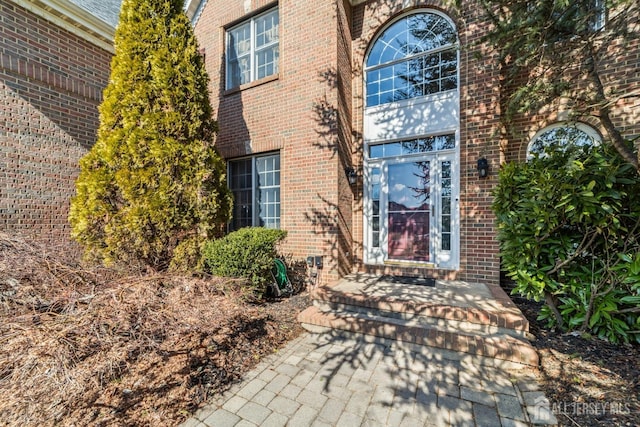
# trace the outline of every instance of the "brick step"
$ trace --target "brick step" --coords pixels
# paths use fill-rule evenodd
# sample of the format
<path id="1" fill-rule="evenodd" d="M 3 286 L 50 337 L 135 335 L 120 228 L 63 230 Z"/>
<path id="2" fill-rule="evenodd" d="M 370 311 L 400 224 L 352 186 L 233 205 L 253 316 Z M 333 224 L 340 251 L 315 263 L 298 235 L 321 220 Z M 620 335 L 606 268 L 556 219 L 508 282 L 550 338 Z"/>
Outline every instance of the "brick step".
<path id="1" fill-rule="evenodd" d="M 534 348 L 526 341 L 506 334 L 484 335 L 473 332 L 468 334 L 449 330 L 442 330 L 435 326 L 413 324 L 405 320 L 345 311 L 322 311 L 318 306 L 311 306 L 298 315 L 298 320 L 304 327 L 312 332 L 320 332 L 329 329 L 393 340 L 467 354 L 481 359 L 502 361 L 512 363 L 533 366 L 538 366 L 538 356 Z"/>
<path id="2" fill-rule="evenodd" d="M 372 314 L 405 320 L 418 319 L 424 319 L 425 322 L 439 325 L 446 323 L 452 326 L 456 322 L 467 330 L 474 330 L 474 324 L 476 330 L 491 333 L 505 333 L 514 337 L 525 338 L 529 336 L 529 322 L 505 294 L 501 296 L 507 301 L 499 309 L 489 310 L 472 307 L 463 307 L 439 303 L 430 303 L 414 301 L 405 299 L 337 292 L 327 287 L 315 289 L 312 295 L 314 303 L 324 308 L 328 306 L 334 309 Z"/>
<path id="3" fill-rule="evenodd" d="M 407 326 L 422 326 L 436 328 L 445 332 L 459 332 L 482 335 L 508 335 L 522 339 L 532 338 L 531 334 L 522 327 L 513 329 L 499 326 L 498 316 L 492 323 L 490 315 L 485 317 L 486 321 L 482 321 L 480 317 L 474 316 L 474 321 L 468 321 L 465 317 L 456 315 L 460 307 L 448 306 L 439 306 L 437 310 L 433 309 L 413 311 L 409 309 L 404 309 L 400 311 L 390 311 L 356 305 L 333 303 L 315 300 L 313 304 L 323 312 L 334 311 L 352 313 L 383 321 L 390 319 L 405 321 Z M 466 320 L 456 320 L 462 317 Z"/>

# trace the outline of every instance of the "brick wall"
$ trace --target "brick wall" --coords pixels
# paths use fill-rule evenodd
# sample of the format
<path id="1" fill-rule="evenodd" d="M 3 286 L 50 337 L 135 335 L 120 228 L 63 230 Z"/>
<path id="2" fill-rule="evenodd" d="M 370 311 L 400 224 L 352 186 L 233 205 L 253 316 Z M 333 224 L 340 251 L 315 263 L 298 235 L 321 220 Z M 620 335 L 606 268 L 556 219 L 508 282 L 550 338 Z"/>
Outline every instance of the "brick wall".
<path id="1" fill-rule="evenodd" d="M 489 23 L 482 19 L 483 14 L 481 5 L 476 1 L 465 2 L 457 20 L 461 47 L 460 89 L 461 139 L 460 159 L 461 183 L 460 208 L 461 218 L 461 266 L 460 279 L 498 284 L 500 276 L 499 246 L 496 237 L 497 232 L 495 218 L 490 206 L 492 201 L 491 192 L 497 183 L 497 175 L 500 163 L 500 71 L 496 53 L 488 46 L 482 43 L 481 39 L 489 28 Z M 479 179 L 477 169 L 477 160 L 486 157 L 490 166 L 489 178 Z"/>
<path id="2" fill-rule="evenodd" d="M 339 197 L 338 206 L 338 238 L 337 253 L 339 274 L 343 275 L 351 272 L 353 265 L 353 259 L 357 257 L 357 252 L 363 249 L 354 247 L 354 198 L 359 198 L 358 188 L 362 185 L 361 152 L 352 142 L 352 95 L 351 18 L 351 7 L 348 0 L 338 0 L 336 4 L 337 30 L 337 53 L 336 84 L 337 98 L 338 152 L 341 161 L 337 172 L 338 176 L 338 193 Z M 350 185 L 345 172 L 346 167 L 355 169 L 359 179 L 357 185 Z"/>
<path id="3" fill-rule="evenodd" d="M 338 38 L 336 6 L 332 1 L 315 2 L 311 8 L 307 3 L 294 0 L 279 1 L 280 27 L 280 51 L 279 74 L 232 91 L 224 91 L 224 27 L 276 4 L 271 1 L 209 1 L 194 28 L 200 44 L 206 53 L 206 66 L 211 78 L 210 86 L 212 103 L 219 126 L 215 144 L 226 159 L 279 150 L 281 157 L 281 228 L 289 232 L 283 251 L 301 259 L 309 255 L 324 255 L 325 266 L 321 274 L 321 282 L 335 281 L 339 276 L 338 259 L 344 260 L 345 242 L 344 234 L 349 232 L 349 218 L 337 186 L 345 187 L 343 181 L 337 182 L 344 175 L 339 125 L 339 114 L 347 112 L 339 103 L 337 92 L 337 54 Z M 349 267 L 341 265 L 340 273 Z"/>
<path id="4" fill-rule="evenodd" d="M 480 40 L 490 25 L 483 21 L 482 7 L 475 1 L 466 1 L 457 9 L 447 2 L 414 0 L 407 2 L 371 0 L 352 7 L 347 0 L 314 3 L 312 8 L 305 2 L 280 0 L 280 71 L 278 75 L 231 91 L 224 90 L 224 27 L 276 4 L 268 1 L 209 1 L 196 26 L 196 33 L 206 53 L 206 62 L 211 78 L 212 101 L 220 127 L 216 144 L 226 159 L 279 150 L 281 155 L 282 228 L 290 231 L 284 250 L 299 258 L 309 255 L 325 255 L 324 281 L 331 281 L 355 268 L 377 272 L 426 275 L 434 277 L 498 283 L 500 274 L 495 218 L 491 210 L 491 191 L 496 186 L 499 166 L 506 158 L 519 156 L 521 147 L 505 134 L 500 120 L 502 96 L 501 77 L 496 53 Z M 445 13 L 456 23 L 460 41 L 460 268 L 456 271 L 417 267 L 371 267 L 362 264 L 363 246 L 362 177 L 363 155 L 363 64 L 367 47 L 383 26 L 398 15 L 419 7 L 430 7 Z M 624 127 L 637 134 L 637 109 L 626 99 L 620 109 L 627 115 L 616 115 Z M 483 157 L 490 162 L 490 176 L 484 180 L 477 177 L 477 160 Z M 351 187 L 343 170 L 353 166 L 358 172 L 359 182 Z M 608 81 L 620 83 L 623 70 L 613 67 Z M 638 64 L 638 53 L 629 53 L 624 64 Z M 637 84 L 637 75 L 624 76 L 625 85 Z"/>
<path id="5" fill-rule="evenodd" d="M 606 48 L 600 50 L 601 55 L 596 65 L 606 93 L 611 101 L 610 114 L 614 124 L 626 138 L 633 139 L 640 137 L 640 94 L 637 89 L 640 85 L 640 40 L 637 35 L 640 31 L 640 21 L 639 10 L 637 5 L 633 13 L 623 14 L 622 21 L 617 24 L 628 32 L 626 40 L 620 37 L 606 43 Z M 569 100 L 562 100 L 537 113 L 515 116 L 509 130 L 504 130 L 507 138 L 504 154 L 505 161 L 525 161 L 529 143 L 536 132 L 553 123 L 569 119 L 572 114 Z M 583 115 L 579 120 L 597 130 L 606 139 L 608 134 L 598 119 L 598 111 L 594 109 L 591 115 Z M 578 87 L 576 97 L 583 96 L 591 90 Z M 505 93 L 514 89 L 507 87 Z M 610 11 L 609 16 L 618 12 Z"/>
<path id="6" fill-rule="evenodd" d="M 69 202 L 74 192 L 74 183 L 79 171 L 78 161 L 94 141 L 98 122 L 97 107 L 101 100 L 101 92 L 108 79 L 111 54 L 62 29 L 6 0 L 0 0 L 0 230 L 15 231 L 46 239 L 68 238 L 69 228 L 67 221 Z"/>

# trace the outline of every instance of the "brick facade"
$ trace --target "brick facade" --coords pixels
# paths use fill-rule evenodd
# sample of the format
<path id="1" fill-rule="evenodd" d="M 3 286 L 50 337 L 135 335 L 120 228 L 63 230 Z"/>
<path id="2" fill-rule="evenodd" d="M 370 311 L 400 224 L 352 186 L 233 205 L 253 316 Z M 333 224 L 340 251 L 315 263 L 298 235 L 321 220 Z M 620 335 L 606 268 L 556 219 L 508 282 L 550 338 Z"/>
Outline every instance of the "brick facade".
<path id="1" fill-rule="evenodd" d="M 630 11 L 621 15 L 616 23 L 625 29 L 626 37 L 618 37 L 606 42 L 607 46 L 599 51 L 599 60 L 596 65 L 598 74 L 602 82 L 608 99 L 612 101 L 609 107 L 611 119 L 624 138 L 634 140 L 637 147 L 640 142 L 640 96 L 638 90 L 640 86 L 640 39 L 637 35 L 640 31 L 640 10 L 637 6 Z M 551 107 L 547 107 L 535 114 L 517 115 L 511 120 L 510 129 L 504 129 L 506 140 L 503 149 L 503 153 L 505 161 L 525 161 L 528 144 L 537 132 L 549 125 L 572 118 L 573 112 L 570 106 L 570 100 L 561 100 Z M 599 112 L 595 109 L 579 117 L 578 121 L 590 126 L 606 138 L 607 133 L 597 118 Z M 614 10 L 609 12 L 609 16 L 620 13 Z M 576 97 L 582 95 L 579 88 Z M 593 88 L 587 88 L 586 92 L 590 93 Z M 596 45 L 604 43 L 597 40 Z"/>
<path id="2" fill-rule="evenodd" d="M 211 80 L 211 99 L 219 126 L 215 144 L 226 159 L 279 150 L 281 158 L 281 228 L 289 231 L 284 250 L 297 258 L 315 255 L 324 257 L 324 268 L 319 272 L 323 281 L 334 280 L 351 268 L 344 260 L 350 241 L 352 195 L 346 194 L 343 167 L 345 152 L 349 147 L 343 134 L 345 126 L 339 126 L 342 115 L 348 112 L 350 101 L 339 98 L 337 86 L 349 86 L 349 72 L 343 64 L 339 74 L 337 65 L 338 37 L 336 7 L 333 2 L 316 2 L 313 7 L 303 6 L 296 0 L 279 1 L 280 25 L 280 51 L 279 74 L 235 90 L 225 91 L 224 66 L 224 27 L 268 8 L 276 2 L 255 1 L 208 1 L 195 27 L 196 36 L 206 55 L 206 64 Z M 343 36 L 339 43 L 350 42 Z M 346 19 L 344 8 L 340 19 Z"/>
<path id="3" fill-rule="evenodd" d="M 477 44 L 485 28 L 479 21 L 480 8 L 473 2 L 467 2 L 461 11 L 449 10 L 434 2 L 413 2 L 411 7 L 389 6 L 387 1 L 350 2 L 346 1 L 325 2 L 309 7 L 287 0 L 279 2 L 280 18 L 280 72 L 278 76 L 226 93 L 224 86 L 224 27 L 260 11 L 274 2 L 208 2 L 196 26 L 196 33 L 206 53 L 207 67 L 211 76 L 212 101 L 220 126 L 216 144 L 227 159 L 280 149 L 282 165 L 282 212 L 281 227 L 290 233 L 284 250 L 297 257 L 324 255 L 326 262 L 323 281 L 331 281 L 355 269 L 498 283 L 499 263 L 494 221 L 490 208 L 490 192 L 496 182 L 500 160 L 499 139 L 499 71 L 491 52 Z M 418 6 L 439 9 L 453 19 L 459 32 L 462 49 L 460 68 L 460 218 L 460 269 L 456 271 L 414 267 L 372 267 L 363 264 L 363 110 L 362 90 L 364 54 L 372 39 L 384 25 L 400 14 Z M 476 165 L 478 157 L 485 157 L 490 161 L 492 173 L 488 179 L 478 180 Z M 348 166 L 358 170 L 359 179 L 356 185 L 350 186 L 344 171 Z"/>
<path id="4" fill-rule="evenodd" d="M 279 152 L 281 164 L 281 228 L 289 232 L 283 251 L 298 259 L 309 255 L 324 256 L 324 268 L 319 271 L 319 280 L 327 284 L 352 271 L 418 275 L 498 284 L 500 268 L 495 220 L 490 208 L 491 192 L 497 182 L 497 173 L 503 161 L 524 159 L 528 142 L 537 130 L 563 117 L 562 109 L 515 120 L 512 134 L 504 131 L 500 106 L 504 95 L 496 53 L 480 40 L 489 27 L 482 17 L 482 8 L 475 0 L 462 2 L 459 7 L 440 1 L 337 0 L 305 3 L 298 0 L 208 0 L 196 20 L 195 29 L 210 77 L 211 100 L 219 127 L 215 143 L 227 161 L 257 154 Z M 389 22 L 416 9 L 430 9 L 446 15 L 455 25 L 460 45 L 459 70 L 459 268 L 446 270 L 420 266 L 367 265 L 364 261 L 364 152 L 365 119 L 363 69 L 367 49 Z M 6 0 L 0 0 L 0 201 L 0 228 L 53 237 L 68 235 L 67 214 L 80 158 L 94 141 L 98 121 L 96 108 L 108 78 L 110 53 Z M 225 29 L 277 5 L 279 12 L 279 74 L 230 90 L 225 89 Z M 637 39 L 626 46 L 612 44 L 608 51 L 608 63 L 603 77 L 606 86 L 628 94 L 639 84 L 640 47 Z M 640 135 L 638 96 L 621 98 L 612 108 L 613 119 L 628 137 Z M 483 156 L 490 164 L 489 178 L 479 180 L 476 165 Z M 344 170 L 348 167 L 357 170 L 357 184 L 351 185 Z"/>
<path id="5" fill-rule="evenodd" d="M 79 171 L 78 162 L 94 141 L 98 122 L 97 108 L 108 79 L 111 54 L 103 49 L 7 0 L 0 1 L 0 230 L 21 232 L 36 237 L 47 239 L 68 238 L 69 230 L 67 218 L 70 199 L 74 192 L 74 183 Z"/>
<path id="6" fill-rule="evenodd" d="M 458 31 L 461 48 L 460 63 L 460 179 L 460 269 L 456 271 L 413 267 L 415 268 L 367 267 L 369 271 L 399 274 L 419 274 L 431 277 L 497 283 L 499 279 L 498 245 L 495 236 L 495 219 L 490 209 L 491 198 L 490 193 L 497 180 L 496 172 L 500 162 L 498 141 L 496 137 L 500 129 L 499 110 L 499 72 L 494 54 L 485 46 L 478 45 L 487 24 L 479 21 L 482 8 L 474 2 L 464 2 L 460 10 L 445 7 L 443 2 L 413 1 L 409 7 L 400 3 L 381 1 L 370 1 L 354 7 L 354 33 L 360 35 L 354 43 L 354 69 L 361 70 L 367 48 L 383 26 L 396 16 L 418 8 L 429 8 L 441 11 L 454 21 Z M 356 112 L 353 126 L 357 133 L 361 133 L 363 112 L 362 87 L 363 76 L 361 71 L 354 76 Z M 479 180 L 476 168 L 479 157 L 487 158 L 491 166 L 491 175 L 487 179 Z M 362 223 L 357 237 L 362 245 Z M 355 217 L 362 221 L 362 211 Z"/>

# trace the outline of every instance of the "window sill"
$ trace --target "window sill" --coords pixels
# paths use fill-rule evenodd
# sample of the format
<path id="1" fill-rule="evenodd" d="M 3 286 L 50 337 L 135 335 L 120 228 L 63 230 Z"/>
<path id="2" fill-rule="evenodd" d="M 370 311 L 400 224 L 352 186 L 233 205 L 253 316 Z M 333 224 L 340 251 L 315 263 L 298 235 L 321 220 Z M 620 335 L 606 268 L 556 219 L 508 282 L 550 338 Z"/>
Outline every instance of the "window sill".
<path id="1" fill-rule="evenodd" d="M 262 85 L 279 79 L 279 73 L 257 80 L 229 89 L 228 89 L 223 92 L 223 96 L 226 96 L 241 92 Z"/>

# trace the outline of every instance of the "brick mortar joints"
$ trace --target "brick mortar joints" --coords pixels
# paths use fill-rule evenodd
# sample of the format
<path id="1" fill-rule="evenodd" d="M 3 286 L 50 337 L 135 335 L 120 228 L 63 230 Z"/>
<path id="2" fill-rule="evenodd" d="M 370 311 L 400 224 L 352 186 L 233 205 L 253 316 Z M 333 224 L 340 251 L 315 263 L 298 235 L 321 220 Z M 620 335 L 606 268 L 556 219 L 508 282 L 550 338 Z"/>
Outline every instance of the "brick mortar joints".
<path id="1" fill-rule="evenodd" d="M 4 52 L 0 52 L 0 70 L 6 71 L 7 73 L 26 78 L 31 81 L 40 83 L 46 86 L 60 90 L 60 91 L 74 94 L 90 100 L 100 102 L 102 98 L 101 94 L 102 88 L 98 86 L 87 84 L 79 77 L 68 77 L 61 73 L 51 70 L 46 67 L 36 63 L 30 63 L 25 60 Z M 27 68 L 33 67 L 33 76 L 28 72 L 21 72 L 22 67 Z M 61 83 L 66 81 L 72 85 L 64 84 Z M 37 76 L 46 76 L 46 78 L 41 78 Z M 8 63 L 9 67 L 4 66 Z"/>

